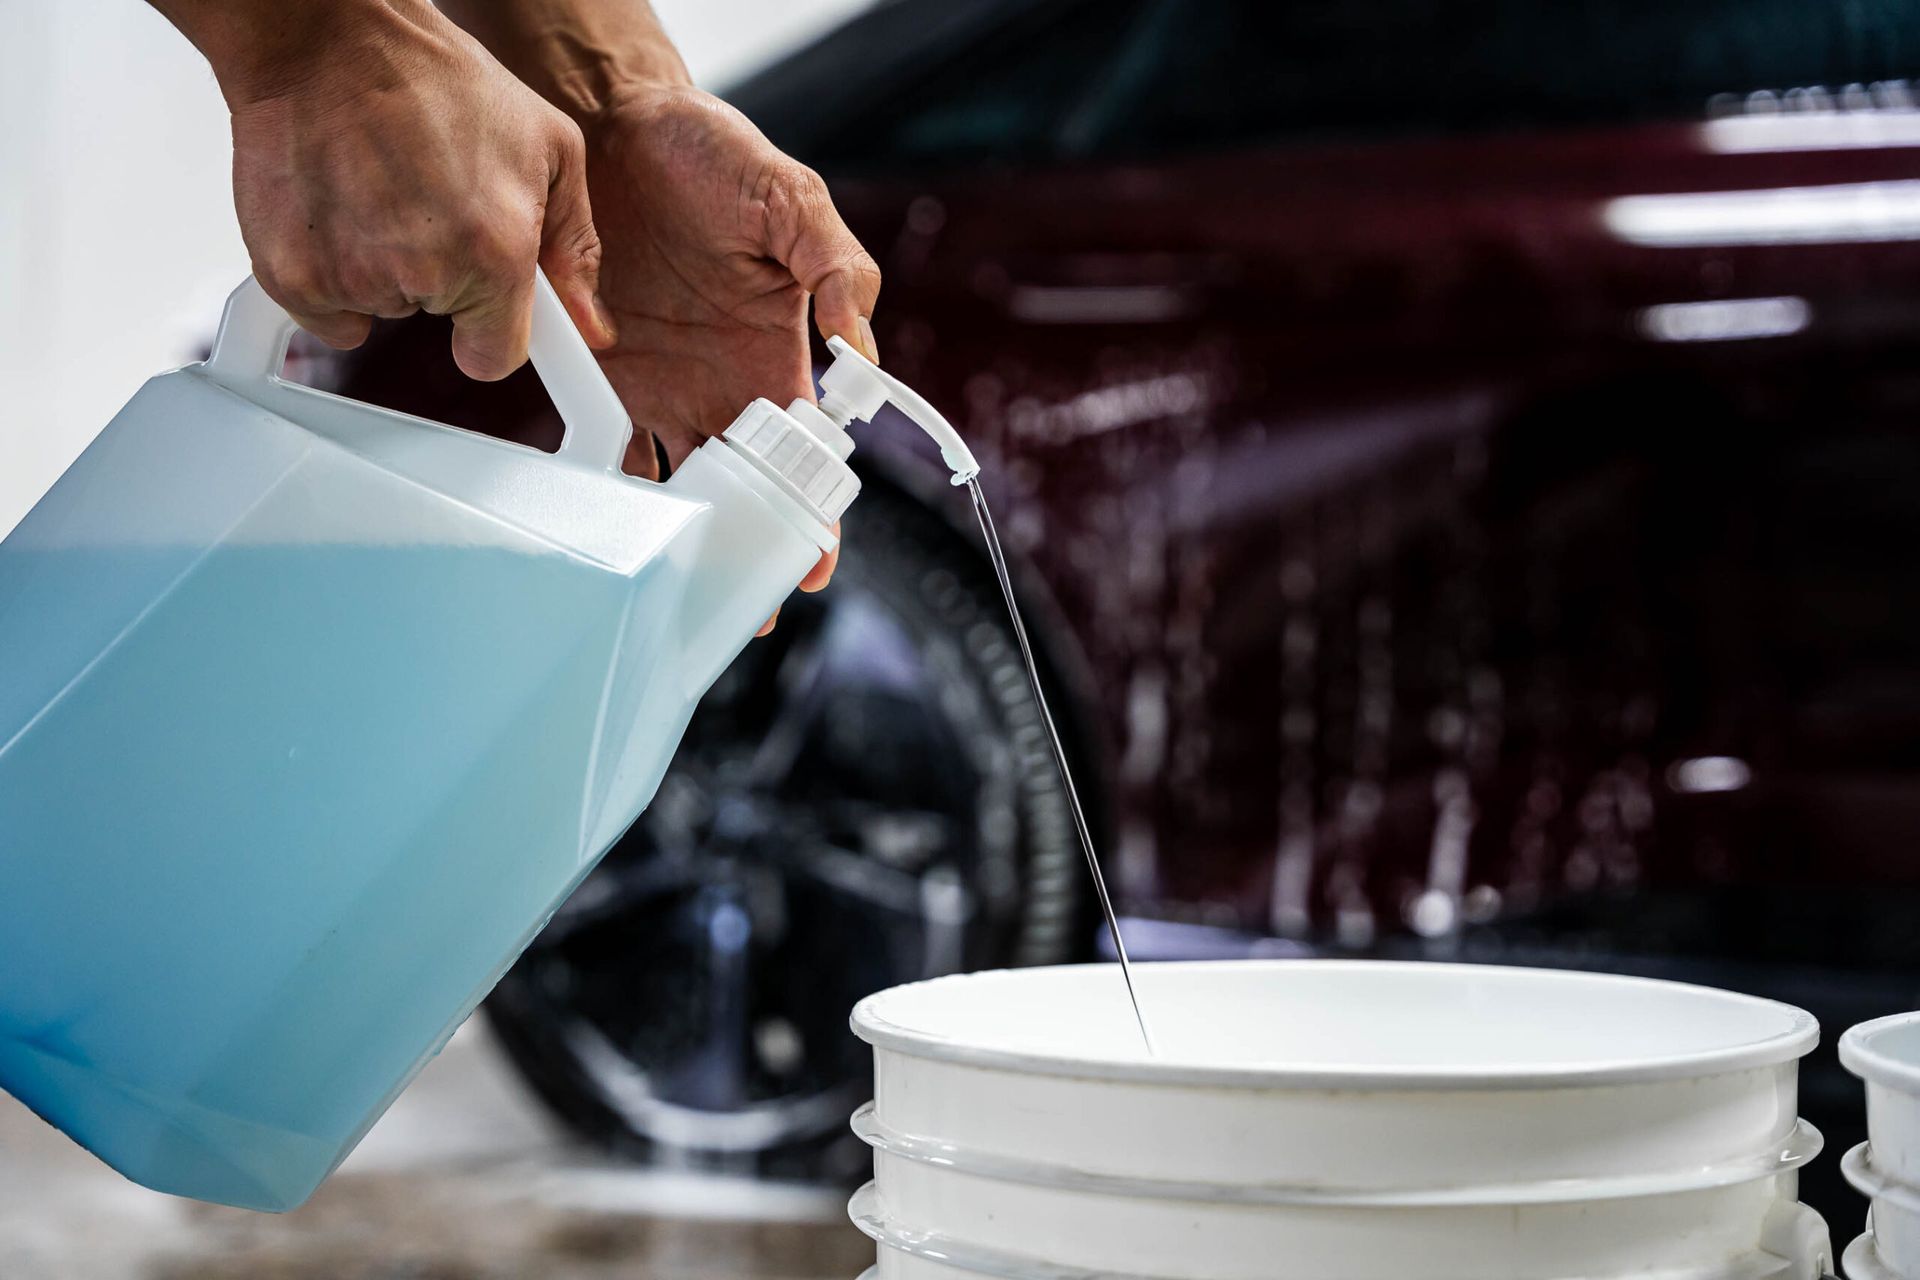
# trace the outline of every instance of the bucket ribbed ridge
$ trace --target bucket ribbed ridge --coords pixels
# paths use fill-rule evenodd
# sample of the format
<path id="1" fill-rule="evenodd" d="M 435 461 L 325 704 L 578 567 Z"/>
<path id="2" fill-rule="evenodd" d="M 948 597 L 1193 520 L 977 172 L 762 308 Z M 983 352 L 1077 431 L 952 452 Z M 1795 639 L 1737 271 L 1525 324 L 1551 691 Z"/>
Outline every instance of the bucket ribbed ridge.
<path id="1" fill-rule="evenodd" d="M 1847 1280 L 1906 1280 L 1880 1260 L 1876 1246 L 1875 1234 L 1870 1231 L 1856 1238 L 1847 1248 L 1843 1257 L 1843 1270 Z M 881 1270 L 877 1267 L 867 1274 L 878 1279 Z"/>

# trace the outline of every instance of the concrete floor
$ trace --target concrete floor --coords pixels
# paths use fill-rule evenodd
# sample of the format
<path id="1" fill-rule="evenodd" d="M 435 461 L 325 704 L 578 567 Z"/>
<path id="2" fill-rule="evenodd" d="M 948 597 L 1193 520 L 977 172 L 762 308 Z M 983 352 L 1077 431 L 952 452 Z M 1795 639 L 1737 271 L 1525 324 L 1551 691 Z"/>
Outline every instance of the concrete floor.
<path id="1" fill-rule="evenodd" d="M 152 1193 L 126 1182 L 0 1093 L 0 1280 L 613 1280 L 853 1280 L 874 1259 L 871 1245 L 846 1222 L 843 1193 L 635 1171 L 608 1163 L 567 1143 L 515 1083 L 480 1024 L 463 1029 L 328 1184 L 303 1209 L 279 1217 L 199 1205 Z"/>

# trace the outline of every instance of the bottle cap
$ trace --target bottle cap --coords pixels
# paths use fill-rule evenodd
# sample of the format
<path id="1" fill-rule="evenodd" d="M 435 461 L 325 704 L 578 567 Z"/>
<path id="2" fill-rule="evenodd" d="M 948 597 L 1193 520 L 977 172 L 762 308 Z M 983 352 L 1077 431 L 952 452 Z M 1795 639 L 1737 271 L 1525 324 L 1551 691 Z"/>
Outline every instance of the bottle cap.
<path id="1" fill-rule="evenodd" d="M 760 463 L 762 468 L 782 480 L 808 504 L 825 525 L 838 520 L 860 490 L 859 478 L 843 459 L 852 449 L 851 438 L 809 402 L 797 399 L 785 412 L 768 400 L 758 399 L 748 406 L 723 435 L 728 442 Z M 797 410 L 808 411 L 845 441 L 845 452 L 837 452 L 829 438 L 810 430 Z"/>

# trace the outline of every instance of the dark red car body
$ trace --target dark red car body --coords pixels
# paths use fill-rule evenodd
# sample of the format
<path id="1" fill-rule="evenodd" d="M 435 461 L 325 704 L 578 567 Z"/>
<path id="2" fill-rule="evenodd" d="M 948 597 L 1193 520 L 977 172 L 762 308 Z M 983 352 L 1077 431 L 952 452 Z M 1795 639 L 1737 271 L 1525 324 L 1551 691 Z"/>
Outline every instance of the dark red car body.
<path id="1" fill-rule="evenodd" d="M 1920 282 L 1920 151 L 1912 146 L 1727 152 L 1788 133 L 1795 120 L 1748 117 L 1578 132 L 1264 148 L 1201 158 L 835 182 L 837 201 L 887 273 L 877 329 L 889 366 L 957 416 L 986 465 L 985 483 L 1089 689 L 1112 792 L 1111 840 L 1122 898 L 1135 910 L 1271 933 L 1371 940 L 1429 904 L 1424 933 L 1575 891 L 1637 885 L 1920 883 L 1920 792 L 1911 773 L 1920 708 L 1920 615 L 1913 604 Z M 1801 210 L 1808 243 L 1741 243 L 1740 205 L 1677 245 L 1621 221 L 1636 210 L 1685 218 L 1691 193 L 1738 192 L 1760 209 L 1809 187 L 1861 200 L 1882 183 L 1906 221 L 1882 232 L 1861 209 Z M 1782 333 L 1724 340 L 1658 340 L 1662 306 L 1734 299 Z M 1689 793 L 1675 762 L 1721 756 L 1746 763 L 1750 780 L 1736 790 Z"/>

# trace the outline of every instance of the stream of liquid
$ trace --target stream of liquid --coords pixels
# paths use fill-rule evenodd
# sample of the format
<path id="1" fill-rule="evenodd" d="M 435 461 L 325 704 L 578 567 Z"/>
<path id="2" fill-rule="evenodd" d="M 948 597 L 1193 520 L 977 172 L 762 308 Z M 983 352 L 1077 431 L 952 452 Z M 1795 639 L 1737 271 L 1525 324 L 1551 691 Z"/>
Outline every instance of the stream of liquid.
<path id="1" fill-rule="evenodd" d="M 1003 594 L 1039 714 L 1043 723 L 1110 936 L 1125 985 L 1148 1055 L 1156 1054 L 1155 1043 L 1139 1002 L 1128 955 L 1058 729 L 1044 694 L 1034 653 L 1014 594 L 1007 562 L 983 490 L 976 477 L 967 482 L 972 502 Z"/>

